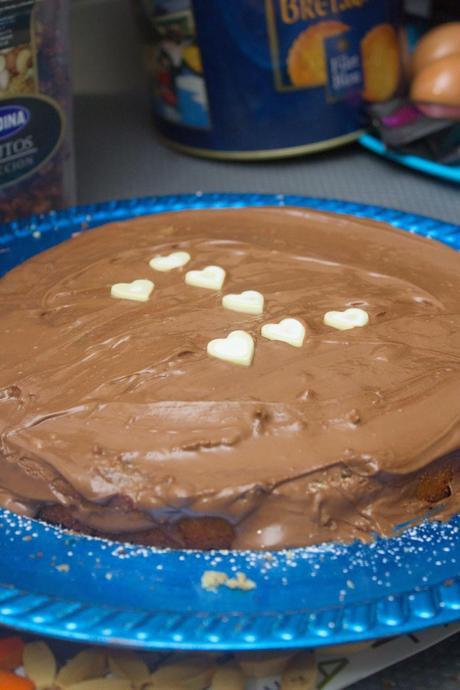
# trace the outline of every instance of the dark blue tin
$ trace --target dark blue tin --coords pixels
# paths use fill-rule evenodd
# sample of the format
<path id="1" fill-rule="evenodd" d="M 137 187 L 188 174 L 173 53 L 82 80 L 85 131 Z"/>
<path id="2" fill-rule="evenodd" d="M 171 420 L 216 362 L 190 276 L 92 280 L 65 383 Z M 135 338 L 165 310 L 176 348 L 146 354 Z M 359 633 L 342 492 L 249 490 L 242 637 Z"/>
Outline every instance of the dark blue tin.
<path id="1" fill-rule="evenodd" d="M 399 48 L 400 0 L 231 0 L 135 0 L 140 11 L 140 22 L 148 48 L 155 122 L 159 133 L 170 143 L 192 153 L 225 158 L 248 158 L 277 157 L 316 151 L 346 143 L 358 137 L 367 124 L 365 101 L 386 100 L 398 89 L 401 74 Z"/>
<path id="2" fill-rule="evenodd" d="M 378 539 L 370 544 L 327 544 L 281 552 L 203 552 L 163 550 L 124 545 L 74 534 L 0 510 L 0 622 L 20 629 L 72 640 L 156 649 L 271 649 L 346 643 L 410 632 L 460 619 L 460 517 L 446 523 L 426 522 L 390 539 Z M 138 199 L 83 207 L 20 221 L 0 227 L 0 275 L 23 260 L 82 231 L 114 221 L 147 214 L 188 209 L 293 205 L 385 221 L 397 228 L 438 240 L 460 250 L 460 227 L 400 211 L 339 201 L 300 197 L 224 194 L 212 194 Z M 254 590 L 243 592 L 222 588 L 216 593 L 205 591 L 200 583 L 204 571 L 243 572 L 257 584 Z"/>

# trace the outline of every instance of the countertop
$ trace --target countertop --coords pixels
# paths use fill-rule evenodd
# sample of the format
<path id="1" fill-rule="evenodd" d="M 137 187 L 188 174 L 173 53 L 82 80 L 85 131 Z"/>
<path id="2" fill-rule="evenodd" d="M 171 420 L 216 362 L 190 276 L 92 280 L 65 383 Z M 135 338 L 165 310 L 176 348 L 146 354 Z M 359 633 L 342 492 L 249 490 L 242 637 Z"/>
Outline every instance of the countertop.
<path id="1" fill-rule="evenodd" d="M 104 94 L 81 94 L 76 96 L 75 119 L 78 202 L 83 203 L 145 195 L 191 193 L 196 191 L 278 193 L 336 198 L 380 205 L 432 216 L 460 224 L 460 187 L 408 170 L 369 153 L 356 144 L 312 156 L 264 162 L 219 162 L 187 156 L 169 149 L 156 139 L 152 126 L 146 88 L 142 86 L 138 91 Z"/>

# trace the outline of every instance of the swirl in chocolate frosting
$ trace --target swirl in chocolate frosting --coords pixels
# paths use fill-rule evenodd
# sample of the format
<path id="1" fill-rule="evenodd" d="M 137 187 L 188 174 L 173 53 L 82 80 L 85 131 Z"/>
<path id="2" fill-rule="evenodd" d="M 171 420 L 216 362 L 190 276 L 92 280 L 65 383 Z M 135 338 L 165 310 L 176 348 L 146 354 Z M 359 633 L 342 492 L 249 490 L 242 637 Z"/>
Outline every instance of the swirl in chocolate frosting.
<path id="1" fill-rule="evenodd" d="M 81 234 L 19 266 L 0 281 L 0 504 L 33 516 L 48 508 L 63 507 L 81 527 L 94 533 L 128 535 L 158 527 L 166 533 L 192 518 L 215 518 L 217 547 L 220 525 L 230 525 L 231 545 L 236 548 L 275 548 L 390 534 L 396 525 L 421 517 L 435 505 L 440 517 L 448 517 L 460 509 L 456 450 L 460 447 L 460 258 L 452 249 L 375 222 L 291 208 L 266 208 L 172 213 L 131 220 Z M 241 368 L 206 355 L 207 342 L 235 330 L 246 330 L 256 341 L 252 366 Z M 291 317 L 306 325 L 305 343 L 300 348 L 261 337 L 261 325 Z M 370 314 L 368 326 L 340 332 L 323 324 L 324 312 L 359 306 Z M 258 290 L 265 298 L 264 314 L 252 315 L 222 309 L 222 294 Z M 210 265 L 221 265 L 228 274 L 221 292 L 185 285 L 184 272 Z M 147 303 L 110 298 L 111 284 L 143 278 L 155 281 L 155 289 Z M 159 273 L 148 266 L 153 256 L 181 250 L 192 256 L 186 267 Z"/>

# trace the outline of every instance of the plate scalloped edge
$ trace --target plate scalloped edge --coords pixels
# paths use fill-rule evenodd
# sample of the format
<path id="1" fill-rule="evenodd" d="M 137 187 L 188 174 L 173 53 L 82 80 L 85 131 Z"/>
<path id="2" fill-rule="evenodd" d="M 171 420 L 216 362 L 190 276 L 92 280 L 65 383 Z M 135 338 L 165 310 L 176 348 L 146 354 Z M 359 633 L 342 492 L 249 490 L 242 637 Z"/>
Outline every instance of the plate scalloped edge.
<path id="1" fill-rule="evenodd" d="M 460 619 L 460 541 L 459 518 L 448 523 L 426 522 L 390 540 L 378 540 L 370 545 L 327 545 L 278 553 L 273 556 L 281 565 L 263 574 L 263 554 L 169 552 L 119 545 L 65 532 L 1 510 L 0 525 L 0 623 L 46 635 L 78 641 L 133 646 L 149 649 L 274 649 L 346 643 L 399 634 Z M 115 201 L 72 209 L 18 221 L 0 227 L 0 264 L 7 267 L 78 232 L 113 221 L 147 214 L 188 209 L 292 205 L 384 221 L 398 228 L 441 241 L 460 250 L 460 227 L 425 217 L 385 208 L 342 201 L 278 195 L 242 194 L 198 194 Z M 207 593 L 199 587 L 199 574 L 206 568 L 235 570 L 243 568 L 259 585 L 253 592 L 231 592 Z M 149 598 L 162 601 L 163 605 L 152 609 Z M 188 572 L 182 580 L 175 577 L 181 568 Z M 136 592 L 128 592 L 131 573 Z"/>

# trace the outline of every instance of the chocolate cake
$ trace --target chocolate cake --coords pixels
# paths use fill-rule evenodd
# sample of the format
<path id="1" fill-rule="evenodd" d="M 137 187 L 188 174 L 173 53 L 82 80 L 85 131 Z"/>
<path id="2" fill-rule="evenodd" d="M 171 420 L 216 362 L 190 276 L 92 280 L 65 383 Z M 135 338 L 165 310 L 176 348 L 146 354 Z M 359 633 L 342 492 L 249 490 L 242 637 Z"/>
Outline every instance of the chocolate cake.
<path id="1" fill-rule="evenodd" d="M 155 546 L 198 548 L 276 549 L 336 540 L 372 539 L 430 515 L 445 520 L 460 510 L 460 255 L 445 246 L 375 222 L 293 208 L 246 209 L 171 213 L 121 222 L 84 233 L 22 264 L 0 280 L 0 504 L 9 509 L 84 533 Z"/>

